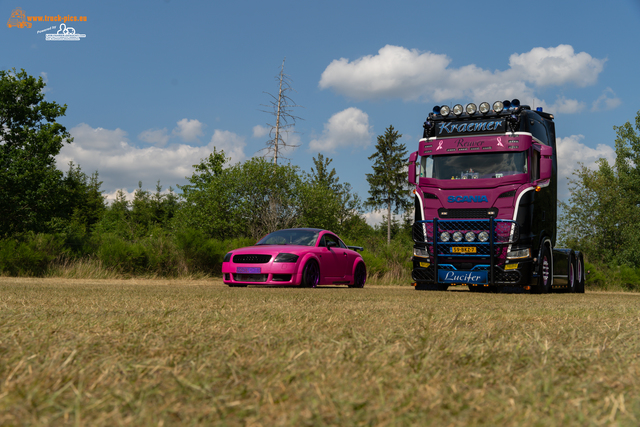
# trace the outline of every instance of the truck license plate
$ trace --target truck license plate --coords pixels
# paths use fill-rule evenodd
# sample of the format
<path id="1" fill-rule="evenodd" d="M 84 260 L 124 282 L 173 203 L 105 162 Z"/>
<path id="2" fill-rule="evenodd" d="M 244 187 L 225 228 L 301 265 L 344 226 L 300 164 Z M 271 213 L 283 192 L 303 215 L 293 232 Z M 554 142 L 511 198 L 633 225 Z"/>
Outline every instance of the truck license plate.
<path id="1" fill-rule="evenodd" d="M 471 247 L 452 247 L 451 250 L 452 253 L 476 253 L 476 247 L 469 246 Z"/>

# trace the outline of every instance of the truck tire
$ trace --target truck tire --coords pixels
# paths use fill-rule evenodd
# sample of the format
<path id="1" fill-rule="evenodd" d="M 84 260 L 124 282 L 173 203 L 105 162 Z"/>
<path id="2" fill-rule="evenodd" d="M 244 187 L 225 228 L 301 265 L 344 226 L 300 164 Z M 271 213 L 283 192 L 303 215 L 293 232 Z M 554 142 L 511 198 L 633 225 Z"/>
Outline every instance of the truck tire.
<path id="1" fill-rule="evenodd" d="M 576 288 L 575 293 L 585 293 L 585 279 L 584 262 L 583 258 L 582 253 L 579 253 L 576 258 L 577 259 L 576 266 Z"/>
<path id="2" fill-rule="evenodd" d="M 535 293 L 544 294 L 548 293 L 551 291 L 553 280 L 553 263 L 550 251 L 548 246 L 544 244 L 541 254 L 539 262 L 538 279 L 538 283 L 533 289 Z"/>
<path id="3" fill-rule="evenodd" d="M 577 260 L 575 255 L 572 251 L 569 256 L 567 278 L 567 292 L 572 293 L 576 293 L 577 277 Z"/>

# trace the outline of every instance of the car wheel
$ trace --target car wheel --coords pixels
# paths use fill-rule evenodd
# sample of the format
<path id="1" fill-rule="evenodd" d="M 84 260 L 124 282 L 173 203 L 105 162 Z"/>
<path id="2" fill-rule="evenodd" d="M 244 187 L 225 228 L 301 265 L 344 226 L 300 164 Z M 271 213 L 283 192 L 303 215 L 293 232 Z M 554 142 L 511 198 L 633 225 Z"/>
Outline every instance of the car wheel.
<path id="1" fill-rule="evenodd" d="M 350 289 L 351 288 L 363 288 L 365 284 L 366 280 L 366 269 L 365 264 L 361 262 L 356 265 L 354 276 L 354 282 L 352 285 L 348 285 Z"/>
<path id="2" fill-rule="evenodd" d="M 540 259 L 539 265 L 538 278 L 538 284 L 534 288 L 535 293 L 545 294 L 550 292 L 552 287 L 553 277 L 553 268 L 551 256 L 548 245 L 544 245 Z"/>
<path id="3" fill-rule="evenodd" d="M 301 286 L 314 288 L 318 286 L 320 277 L 320 273 L 318 265 L 315 260 L 309 260 L 305 265 L 303 270 L 302 277 Z"/>

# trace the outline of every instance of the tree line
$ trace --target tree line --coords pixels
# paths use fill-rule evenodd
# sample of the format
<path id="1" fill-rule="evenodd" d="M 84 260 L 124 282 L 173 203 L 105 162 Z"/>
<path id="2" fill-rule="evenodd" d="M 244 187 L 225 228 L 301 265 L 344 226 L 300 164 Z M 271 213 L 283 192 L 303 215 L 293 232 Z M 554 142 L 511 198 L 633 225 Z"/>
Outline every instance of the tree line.
<path id="1" fill-rule="evenodd" d="M 302 171 L 298 166 L 257 157 L 232 165 L 223 151 L 216 150 L 197 164 L 187 183 L 164 191 L 159 181 L 155 191 L 144 190 L 141 181 L 131 200 L 120 190 L 111 204 L 106 203 L 97 171 L 88 176 L 77 164 L 70 163 L 65 173 L 57 169 L 54 159 L 64 144 L 73 140 L 67 129 L 55 120 L 65 114 L 67 106 L 44 100 L 44 82 L 21 71 L 0 72 L 0 274 L 45 274 L 54 265 L 68 264 L 80 260 L 93 260 L 103 267 L 129 274 L 148 274 L 171 275 L 189 273 L 217 274 L 224 253 L 234 247 L 251 244 L 268 232 L 287 227 L 312 227 L 330 229 L 349 241 L 366 247 L 374 272 L 384 273 L 388 268 L 384 263 L 407 263 L 411 253 L 408 220 L 399 221 L 389 216 L 387 226 L 371 227 L 362 215 L 366 207 L 387 207 L 387 212 L 398 212 L 408 205 L 408 185 L 398 185 L 398 175 L 405 167 L 406 148 L 397 141 L 402 136 L 390 126 L 378 139 L 377 152 L 369 158 L 374 160 L 374 178 L 369 198 L 363 201 L 348 183 L 340 181 L 330 159 L 318 154 L 310 171 Z M 395 173 L 386 186 L 380 175 Z"/>

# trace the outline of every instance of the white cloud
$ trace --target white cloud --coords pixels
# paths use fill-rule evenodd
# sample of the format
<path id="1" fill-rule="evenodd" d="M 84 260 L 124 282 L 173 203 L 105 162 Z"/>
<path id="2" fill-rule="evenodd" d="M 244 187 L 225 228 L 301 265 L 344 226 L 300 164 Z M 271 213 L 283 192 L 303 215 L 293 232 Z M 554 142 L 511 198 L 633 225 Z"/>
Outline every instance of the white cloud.
<path id="1" fill-rule="evenodd" d="M 584 140 L 584 135 L 572 135 L 564 138 L 557 138 L 558 170 L 558 198 L 563 199 L 569 196 L 568 187 L 568 178 L 572 178 L 572 172 L 579 167 L 578 163 L 582 163 L 590 169 L 597 169 L 597 159 L 603 158 L 607 160 L 610 165 L 615 161 L 615 150 L 611 146 L 604 144 L 599 144 L 595 149 L 588 147 L 580 141 Z"/>
<path id="2" fill-rule="evenodd" d="M 598 76 L 602 70 L 606 59 L 600 60 L 592 57 L 585 52 L 575 53 L 573 47 L 569 45 L 560 45 L 556 47 L 547 48 L 537 47 L 526 53 L 510 55 L 509 64 L 512 71 L 519 75 L 524 79 L 539 86 L 560 85 L 571 83 L 584 87 L 595 84 Z"/>
<path id="3" fill-rule="evenodd" d="M 596 111 L 609 110 L 613 109 L 617 107 L 621 104 L 621 99 L 617 97 L 615 93 L 612 89 L 608 87 L 604 90 L 602 94 L 597 100 L 593 102 L 591 111 Z"/>
<path id="4" fill-rule="evenodd" d="M 129 194 L 138 187 L 138 182 L 142 181 L 144 189 L 154 189 L 158 179 L 164 188 L 185 183 L 185 177 L 193 175 L 193 166 L 212 152 L 214 146 L 224 150 L 233 161 L 239 161 L 245 158 L 243 151 L 245 143 L 243 138 L 231 132 L 216 130 L 208 146 L 194 146 L 186 144 L 172 144 L 166 147 L 150 146 L 139 148 L 129 143 L 126 132 L 120 129 L 111 130 L 100 128 L 94 128 L 84 123 L 69 130 L 74 138 L 74 142 L 65 145 L 56 159 L 59 168 L 64 171 L 69 161 L 79 164 L 84 172 L 88 174 L 99 171 L 99 180 L 103 181 L 102 189 L 107 195 L 114 194 L 117 189 L 123 189 Z"/>
<path id="5" fill-rule="evenodd" d="M 535 89 L 528 84 L 541 87 L 571 83 L 580 86 L 595 84 L 606 60 L 595 59 L 585 52 L 575 53 L 572 46 L 563 45 L 553 48 L 535 48 L 523 54 L 512 54 L 509 60 L 510 69 L 490 71 L 471 64 L 456 68 L 450 67 L 451 59 L 445 55 L 405 48 L 401 46 L 386 45 L 378 51 L 378 55 L 368 55 L 350 62 L 346 57 L 332 61 L 323 72 L 319 84 L 320 89 L 330 88 L 338 93 L 356 99 L 371 99 L 400 98 L 404 100 L 434 101 L 439 102 L 446 100 L 465 98 L 480 100 L 518 97 L 523 100 L 534 98 Z M 559 106 L 567 111 L 583 108 L 577 101 L 566 100 Z"/>
<path id="6" fill-rule="evenodd" d="M 572 114 L 577 113 L 582 111 L 586 108 L 586 104 L 582 102 L 572 99 L 568 99 L 564 97 L 559 97 L 553 104 L 549 104 L 544 101 L 536 101 L 534 106 L 539 107 L 537 106 L 543 107 L 544 111 L 556 114 L 561 113 Z"/>
<path id="7" fill-rule="evenodd" d="M 142 141 L 161 147 L 165 147 L 170 137 L 168 134 L 166 127 L 162 129 L 151 129 L 144 131 L 137 136 Z"/>
<path id="8" fill-rule="evenodd" d="M 269 133 L 269 128 L 264 126 L 258 125 L 257 125 L 253 127 L 253 137 L 255 138 L 259 138 L 263 137 Z"/>
<path id="9" fill-rule="evenodd" d="M 337 148 L 354 147 L 367 147 L 370 143 L 372 136 L 368 115 L 357 108 L 351 107 L 333 115 L 325 125 L 322 135 L 318 138 L 311 141 L 309 145 L 311 151 L 334 152 Z"/>
<path id="10" fill-rule="evenodd" d="M 197 141 L 197 138 L 203 135 L 203 130 L 204 124 L 195 119 L 191 120 L 185 118 L 177 122 L 177 127 L 173 131 L 173 135 L 179 136 L 183 141 L 188 142 Z"/>
<path id="11" fill-rule="evenodd" d="M 223 150 L 226 156 L 231 158 L 231 163 L 235 163 L 240 162 L 246 159 L 246 156 L 244 152 L 244 148 L 246 145 L 245 139 L 230 131 L 223 131 L 216 129 L 208 146 L 212 152 L 214 147 L 216 147 L 218 151 Z"/>

